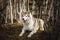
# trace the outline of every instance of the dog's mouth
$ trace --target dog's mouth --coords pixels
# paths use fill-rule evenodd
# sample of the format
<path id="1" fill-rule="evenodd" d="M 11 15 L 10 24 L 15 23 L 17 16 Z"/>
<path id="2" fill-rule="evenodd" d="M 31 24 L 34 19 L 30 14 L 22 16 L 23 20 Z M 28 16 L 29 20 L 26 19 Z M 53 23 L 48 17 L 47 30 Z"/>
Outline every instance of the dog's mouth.
<path id="1" fill-rule="evenodd" d="M 26 21 L 27 20 L 23 20 L 24 24 Z"/>
<path id="2" fill-rule="evenodd" d="M 27 21 L 23 19 L 24 24 L 25 22 Z"/>
<path id="3" fill-rule="evenodd" d="M 24 20 L 22 21 L 26 24 L 28 24 L 30 23 L 26 20 Z"/>

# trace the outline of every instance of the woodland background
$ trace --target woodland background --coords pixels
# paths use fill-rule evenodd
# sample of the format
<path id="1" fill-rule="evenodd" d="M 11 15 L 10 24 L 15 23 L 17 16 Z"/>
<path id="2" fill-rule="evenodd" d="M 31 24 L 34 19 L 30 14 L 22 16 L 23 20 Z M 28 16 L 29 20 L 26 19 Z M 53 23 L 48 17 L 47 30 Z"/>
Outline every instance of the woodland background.
<path id="1" fill-rule="evenodd" d="M 60 24 L 60 0 L 0 0 L 0 40 L 60 40 L 60 26 L 59 28 Z M 19 34 L 21 31 L 22 28 L 21 19 L 20 15 L 21 17 L 21 11 L 24 10 L 25 11 L 26 10 L 31 12 L 32 13 L 34 17 L 43 19 L 45 23 L 44 28 L 45 26 L 45 31 L 43 32 L 39 32 L 35 34 L 30 38 L 27 38 L 27 36 L 29 32 L 26 32 L 24 36 L 20 37 L 19 38 Z"/>

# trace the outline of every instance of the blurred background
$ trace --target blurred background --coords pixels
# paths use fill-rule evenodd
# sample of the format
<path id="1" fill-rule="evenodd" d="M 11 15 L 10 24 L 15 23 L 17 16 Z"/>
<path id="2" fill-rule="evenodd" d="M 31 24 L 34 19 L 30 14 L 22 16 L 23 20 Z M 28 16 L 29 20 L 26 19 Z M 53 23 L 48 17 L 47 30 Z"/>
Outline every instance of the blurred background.
<path id="1" fill-rule="evenodd" d="M 60 0 L 0 0 L 0 40 L 60 40 Z M 29 32 L 25 33 L 25 35 L 21 37 L 19 37 L 19 33 L 20 33 L 22 28 L 21 15 L 22 11 L 27 11 L 31 12 L 34 17 L 43 19 L 45 23 L 44 25 L 45 31 L 43 32 L 39 32 L 32 36 L 32 38 L 28 38 L 26 37 Z"/>

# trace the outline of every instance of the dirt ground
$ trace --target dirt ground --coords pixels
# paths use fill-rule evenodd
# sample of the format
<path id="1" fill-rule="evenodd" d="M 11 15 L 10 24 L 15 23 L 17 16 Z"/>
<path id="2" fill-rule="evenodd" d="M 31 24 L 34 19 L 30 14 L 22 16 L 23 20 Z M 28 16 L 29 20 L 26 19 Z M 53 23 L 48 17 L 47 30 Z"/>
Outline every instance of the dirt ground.
<path id="1" fill-rule="evenodd" d="M 24 34 L 22 37 L 19 37 L 20 31 L 21 33 L 22 26 L 18 25 L 20 26 L 15 25 L 17 24 L 11 25 L 0 24 L 0 40 L 58 40 L 59 39 L 58 35 L 59 34 L 53 31 L 52 32 L 50 31 L 38 32 L 33 35 L 32 36 L 31 38 L 27 38 L 27 35 L 31 32 L 28 31 L 25 33 Z"/>

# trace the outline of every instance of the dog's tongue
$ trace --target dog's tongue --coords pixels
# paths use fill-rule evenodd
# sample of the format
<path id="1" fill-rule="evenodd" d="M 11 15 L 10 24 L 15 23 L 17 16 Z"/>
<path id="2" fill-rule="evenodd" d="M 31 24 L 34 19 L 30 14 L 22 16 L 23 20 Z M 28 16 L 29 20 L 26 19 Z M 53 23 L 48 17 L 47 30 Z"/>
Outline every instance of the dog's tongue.
<path id="1" fill-rule="evenodd" d="M 25 20 L 22 21 L 26 24 L 27 24 L 29 23 Z"/>
<path id="2" fill-rule="evenodd" d="M 25 24 L 25 22 L 27 21 L 23 20 Z"/>

